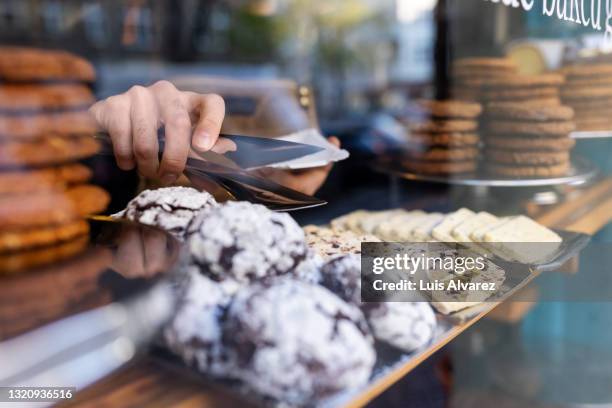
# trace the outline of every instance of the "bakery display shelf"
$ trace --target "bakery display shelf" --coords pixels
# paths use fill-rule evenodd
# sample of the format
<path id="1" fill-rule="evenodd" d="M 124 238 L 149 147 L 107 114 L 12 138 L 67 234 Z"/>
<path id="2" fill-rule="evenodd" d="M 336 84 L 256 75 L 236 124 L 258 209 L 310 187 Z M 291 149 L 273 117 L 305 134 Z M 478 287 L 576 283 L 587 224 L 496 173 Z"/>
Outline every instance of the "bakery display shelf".
<path id="1" fill-rule="evenodd" d="M 582 157 L 577 156 L 572 158 L 571 168 L 567 175 L 558 177 L 525 179 L 507 178 L 493 178 L 480 174 L 452 175 L 444 176 L 420 174 L 408 171 L 402 167 L 400 163 L 389 160 L 382 162 L 375 162 L 372 166 L 373 170 L 395 177 L 415 181 L 477 187 L 540 187 L 560 185 L 580 185 L 585 183 L 594 178 L 598 173 L 597 167 L 590 161 Z"/>
<path id="2" fill-rule="evenodd" d="M 182 374 L 177 374 L 177 365 L 173 364 L 173 369 L 159 364 L 159 359 L 146 356 L 141 359 L 85 389 L 78 392 L 74 401 L 75 406 L 116 405 L 129 404 L 142 407 L 147 404 L 160 404 L 160 391 L 166 406 L 182 406 L 187 402 L 204 407 L 226 406 L 230 407 L 242 407 L 246 405 L 243 399 L 238 399 L 232 394 L 202 384 L 202 377 L 193 372 L 180 367 Z M 587 234 L 594 234 L 610 221 L 612 214 L 612 179 L 605 178 L 586 188 L 582 193 L 552 207 L 531 207 L 529 212 L 538 222 L 550 227 L 560 227 L 564 230 L 578 231 Z M 356 393 L 344 395 L 343 406 L 353 407 L 362 406 L 373 400 L 462 333 L 498 307 L 498 303 L 486 303 L 463 311 L 466 318 L 463 322 L 446 322 L 447 330 L 438 334 L 435 343 L 419 353 L 407 356 L 400 360 L 386 373 L 379 372 L 376 378 L 372 380 L 368 386 Z M 463 316 L 459 312 L 452 316 L 458 318 Z M 71 273 L 71 277 L 78 276 Z"/>
<path id="3" fill-rule="evenodd" d="M 570 133 L 570 137 L 577 140 L 586 139 L 605 139 L 612 138 L 612 130 L 598 130 L 596 131 L 575 131 Z"/>
<path id="4" fill-rule="evenodd" d="M 342 393 L 318 405 L 325 408 L 348 407 L 359 407 L 366 404 L 413 370 L 496 307 L 503 303 L 525 287 L 541 273 L 558 269 L 570 259 L 576 256 L 590 241 L 590 235 L 569 231 L 555 230 L 564 240 L 550 256 L 550 260 L 542 264 L 532 265 L 504 261 L 494 257 L 494 262 L 500 265 L 507 273 L 507 283 L 503 287 L 503 294 L 498 298 L 446 315 L 436 312 L 438 324 L 435 337 L 427 347 L 417 352 L 407 353 L 379 342 L 375 345 L 377 360 L 372 376 L 368 384 L 362 388 Z M 238 382 L 216 381 L 199 374 L 185 365 L 177 358 L 158 348 L 152 354 L 158 363 L 172 371 L 189 378 L 201 381 L 214 391 L 228 393 L 259 405 L 275 407 L 276 404 L 244 389 Z"/>

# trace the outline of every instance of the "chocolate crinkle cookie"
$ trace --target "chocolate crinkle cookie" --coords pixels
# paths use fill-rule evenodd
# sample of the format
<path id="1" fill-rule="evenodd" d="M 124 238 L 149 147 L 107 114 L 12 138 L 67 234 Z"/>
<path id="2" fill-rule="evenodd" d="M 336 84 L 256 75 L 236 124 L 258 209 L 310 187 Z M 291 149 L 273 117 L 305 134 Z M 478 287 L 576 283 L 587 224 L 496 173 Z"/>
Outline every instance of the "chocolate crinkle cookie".
<path id="1" fill-rule="evenodd" d="M 238 367 L 237 377 L 243 380 L 253 390 L 278 400 L 298 405 L 311 404 L 331 396 L 343 390 L 362 386 L 369 380 L 375 360 L 375 354 L 365 320 L 359 309 L 343 301 L 324 288 L 303 282 L 285 278 L 257 283 L 241 290 L 229 308 L 224 334 Z"/>
<path id="2" fill-rule="evenodd" d="M 197 224 L 197 229 L 189 236 L 188 245 L 193 261 L 201 268 L 201 272 L 215 280 L 234 279 L 241 283 L 248 283 L 256 280 L 290 273 L 307 256 L 307 248 L 302 230 L 288 214 L 274 212 L 261 205 L 244 202 L 229 202 L 202 214 Z"/>
<path id="3" fill-rule="evenodd" d="M 361 308 L 366 317 L 374 335 L 377 339 L 404 351 L 409 352 L 413 352 L 428 344 L 435 335 L 436 323 L 435 314 L 427 302 L 381 302 L 379 303 L 363 303 Z"/>
<path id="4" fill-rule="evenodd" d="M 154 190 L 145 190 L 129 202 L 125 210 L 114 215 L 114 217 L 127 219 L 132 221 L 157 227 L 166 230 L 177 238 L 183 240 L 199 212 L 219 205 L 213 196 L 206 192 L 201 192 L 195 189 L 187 187 L 168 187 Z"/>
<path id="5" fill-rule="evenodd" d="M 321 285 L 325 287 L 347 302 L 357 305 L 361 305 L 361 259 L 359 255 L 351 254 L 337 256 L 327 261 L 321 268 Z"/>
<path id="6" fill-rule="evenodd" d="M 185 363 L 206 374 L 219 377 L 230 377 L 234 367 L 222 343 L 222 323 L 224 314 L 238 286 L 229 281 L 221 283 L 213 281 L 199 274 L 197 270 L 193 268 L 184 274 L 185 281 L 178 296 L 179 298 L 177 311 L 173 319 L 163 330 L 163 341 L 168 348 L 183 359 Z"/>
<path id="7" fill-rule="evenodd" d="M 436 325 L 435 314 L 427 302 L 377 302 L 361 303 L 361 263 L 360 256 L 354 255 L 344 255 L 333 258 L 321 267 L 321 284 L 346 301 L 360 307 L 364 314 L 375 338 L 380 341 L 407 352 L 412 352 L 426 345 L 434 337 Z"/>

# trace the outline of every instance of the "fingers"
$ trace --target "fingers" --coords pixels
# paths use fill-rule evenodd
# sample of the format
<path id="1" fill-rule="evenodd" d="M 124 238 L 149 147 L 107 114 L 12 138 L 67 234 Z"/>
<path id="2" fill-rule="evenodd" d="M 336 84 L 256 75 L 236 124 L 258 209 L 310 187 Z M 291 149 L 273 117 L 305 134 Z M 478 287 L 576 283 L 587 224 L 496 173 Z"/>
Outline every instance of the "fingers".
<path id="1" fill-rule="evenodd" d="M 93 105 L 90 109 L 90 111 L 100 127 L 107 130 L 111 138 L 113 146 L 114 153 L 118 167 L 125 171 L 133 169 L 135 164 L 132 147 L 132 141 L 130 115 L 130 101 L 128 96 L 124 94 L 110 97 Z"/>
<path id="2" fill-rule="evenodd" d="M 119 241 L 119 245 L 113 259 L 112 269 L 126 277 L 137 277 L 145 275 L 145 269 L 144 254 L 139 230 L 132 227 L 128 227 L 122 231 Z"/>
<path id="3" fill-rule="evenodd" d="M 189 108 L 193 109 L 200 113 L 193 135 L 192 142 L 193 147 L 201 151 L 208 151 L 214 146 L 218 138 L 225 113 L 225 104 L 223 98 L 218 95 L 214 94 L 199 95 L 194 93 L 185 93 L 189 104 Z"/>
<path id="4" fill-rule="evenodd" d="M 331 136 L 327 138 L 327 141 L 333 145 L 338 148 L 342 147 L 341 146 L 340 140 L 336 137 L 335 136 Z"/>
<path id="5" fill-rule="evenodd" d="M 235 144 L 228 140 L 217 142 L 225 112 L 225 104 L 220 96 L 212 94 L 203 95 L 190 92 L 181 92 L 168 81 L 160 81 L 148 88 L 134 86 L 126 93 L 111 97 L 92 106 L 90 110 L 100 127 L 108 131 L 112 140 L 114 152 L 118 166 L 124 170 L 131 170 L 137 165 L 139 172 L 147 178 L 157 178 L 167 185 L 177 180 L 184 169 L 191 145 L 199 150 L 206 151 L 213 148 L 220 153 L 236 150 Z M 161 124 L 165 124 L 165 146 L 160 165 L 157 131 Z M 192 116 L 197 120 L 192 138 Z"/>
<path id="6" fill-rule="evenodd" d="M 191 122 L 189 113 L 181 97 L 181 93 L 170 82 L 164 81 L 160 81 L 152 86 L 160 109 L 161 120 L 165 126 L 165 145 L 161 163 L 159 169 L 159 177 L 164 184 L 171 184 L 179 177 L 185 166 L 190 147 L 191 135 Z"/>
<path id="7" fill-rule="evenodd" d="M 159 148 L 158 143 L 157 132 L 159 121 L 159 116 L 158 109 L 154 98 L 149 89 L 139 86 L 133 86 L 128 93 L 131 100 L 131 129 L 134 155 L 138 166 L 139 171 L 144 177 L 151 178 L 157 178 L 159 165 L 158 154 Z"/>
<path id="8" fill-rule="evenodd" d="M 237 147 L 235 143 L 231 140 L 227 138 L 221 137 L 219 137 L 216 142 L 214 146 L 210 149 L 214 152 L 219 154 L 223 154 L 229 152 L 236 151 Z"/>
<path id="9" fill-rule="evenodd" d="M 168 260 L 166 235 L 160 231 L 154 230 L 145 230 L 142 232 L 144 259 L 144 271 L 145 275 L 150 277 L 162 272 L 167 265 Z"/>

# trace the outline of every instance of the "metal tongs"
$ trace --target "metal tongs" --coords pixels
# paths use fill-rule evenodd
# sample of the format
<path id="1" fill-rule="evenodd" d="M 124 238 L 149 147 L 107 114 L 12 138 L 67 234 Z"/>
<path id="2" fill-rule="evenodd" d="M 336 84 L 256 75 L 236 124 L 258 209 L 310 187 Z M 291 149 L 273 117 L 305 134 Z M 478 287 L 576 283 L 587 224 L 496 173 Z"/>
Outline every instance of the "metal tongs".
<path id="1" fill-rule="evenodd" d="M 195 184 L 203 180 L 212 180 L 226 192 L 229 199 L 238 200 L 244 200 L 264 205 L 275 211 L 289 211 L 326 205 L 326 201 L 296 191 L 254 174 L 249 171 L 275 163 L 287 161 L 321 151 L 322 147 L 266 138 L 223 134 L 219 136 L 231 140 L 237 147 L 236 151 L 220 154 L 210 151 L 202 153 L 192 149 L 184 173 Z M 99 133 L 95 136 L 102 144 L 101 154 L 113 154 L 111 137 L 106 133 Z M 158 138 L 160 150 L 160 157 L 164 149 L 165 143 L 163 128 L 158 133 Z"/>

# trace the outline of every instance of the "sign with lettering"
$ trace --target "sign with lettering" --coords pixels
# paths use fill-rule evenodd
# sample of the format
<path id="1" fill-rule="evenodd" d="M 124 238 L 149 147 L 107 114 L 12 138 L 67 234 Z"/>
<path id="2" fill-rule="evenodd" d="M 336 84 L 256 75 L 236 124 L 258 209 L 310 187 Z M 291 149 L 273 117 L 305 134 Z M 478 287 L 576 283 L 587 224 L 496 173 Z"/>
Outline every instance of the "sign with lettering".
<path id="1" fill-rule="evenodd" d="M 604 31 L 604 46 L 612 46 L 612 0 L 538 0 L 541 4 L 540 11 L 543 15 L 576 24 L 591 28 L 596 31 Z M 536 0 L 484 0 L 493 3 L 499 3 L 505 6 L 515 8 L 521 8 L 526 11 L 537 11 L 538 3 Z"/>

